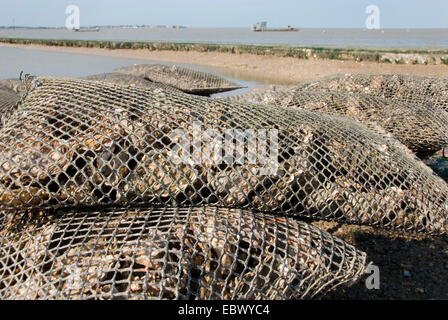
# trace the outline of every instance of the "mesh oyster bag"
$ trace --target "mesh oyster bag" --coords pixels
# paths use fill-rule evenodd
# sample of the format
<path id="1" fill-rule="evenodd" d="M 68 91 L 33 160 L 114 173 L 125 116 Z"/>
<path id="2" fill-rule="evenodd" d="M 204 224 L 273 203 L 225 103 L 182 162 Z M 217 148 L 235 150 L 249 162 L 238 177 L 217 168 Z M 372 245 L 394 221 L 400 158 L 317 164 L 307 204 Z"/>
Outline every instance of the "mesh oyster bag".
<path id="1" fill-rule="evenodd" d="M 375 134 L 364 126 L 348 118 L 311 111 L 233 103 L 184 94 L 177 94 L 155 89 L 132 88 L 83 80 L 38 78 L 39 84 L 23 101 L 15 115 L 0 131 L 0 209 L 5 213 L 26 210 L 133 205 L 214 206 L 247 209 L 390 228 L 442 234 L 447 232 L 448 185 L 426 166 L 409 155 L 391 141 Z"/>
<path id="2" fill-rule="evenodd" d="M 179 208 L 113 209 L 96 212 L 56 213 L 49 217 L 18 223 L 0 235 L 0 299 L 7 299 L 303 299 L 321 295 L 341 285 L 350 285 L 363 274 L 366 266 L 366 255 L 352 246 L 308 224 L 290 219 L 243 210 L 205 207 L 201 208 Z"/>
<path id="3" fill-rule="evenodd" d="M 408 103 L 419 104 L 429 104 L 435 108 L 441 109 L 448 112 L 448 78 L 436 78 L 420 76 L 402 75 L 380 75 L 358 74 L 349 74 L 347 75 L 340 75 L 332 76 L 308 82 L 298 87 L 303 90 L 313 90 L 326 89 L 336 91 L 342 91 L 355 92 L 388 98 Z"/>
<path id="4" fill-rule="evenodd" d="M 127 86 L 134 87 L 134 86 L 146 88 L 159 89 L 167 91 L 173 91 L 179 93 L 183 91 L 177 89 L 173 87 L 162 83 L 150 81 L 138 76 L 130 75 L 132 74 L 116 73 L 105 73 L 103 74 L 93 75 L 81 78 L 82 79 L 96 81 L 105 82 L 119 85 L 123 86 Z"/>
<path id="5" fill-rule="evenodd" d="M 0 80 L 0 87 L 4 87 L 12 90 L 18 94 L 22 95 L 23 94 L 25 90 L 24 85 L 22 81 L 18 79 L 3 79 L 5 80 Z"/>
<path id="6" fill-rule="evenodd" d="M 12 90 L 8 88 L 4 87 L 0 87 L 0 124 L 3 125 L 3 124 L 14 112 L 18 103 L 20 102 L 21 98 L 19 95 Z"/>
<path id="7" fill-rule="evenodd" d="M 240 85 L 231 82 L 219 76 L 190 69 L 177 66 L 171 66 L 156 64 L 144 64 L 138 65 L 116 69 L 115 72 L 129 74 L 142 77 L 149 80 L 165 84 L 176 88 L 184 92 L 199 95 L 208 95 L 216 93 L 224 92 L 242 88 Z"/>
<path id="8" fill-rule="evenodd" d="M 299 108 L 346 116 L 354 119 L 366 125 L 371 129 L 377 131 L 377 125 L 397 139 L 420 157 L 431 155 L 448 145 L 448 114 L 425 104 L 412 104 L 389 99 L 371 96 L 363 94 L 320 90 L 307 90 L 287 89 L 283 90 L 269 89 L 262 92 L 256 91 L 224 98 L 228 101 L 233 101 L 260 104 L 268 104 L 291 108 Z"/>

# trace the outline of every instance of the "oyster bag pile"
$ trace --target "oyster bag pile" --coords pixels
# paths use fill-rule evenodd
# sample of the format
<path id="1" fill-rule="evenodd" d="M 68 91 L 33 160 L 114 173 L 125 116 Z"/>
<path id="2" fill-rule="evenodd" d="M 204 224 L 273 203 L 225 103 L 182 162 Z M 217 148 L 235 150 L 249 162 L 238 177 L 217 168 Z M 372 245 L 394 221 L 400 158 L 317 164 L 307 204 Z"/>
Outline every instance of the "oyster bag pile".
<path id="1" fill-rule="evenodd" d="M 11 89 L 7 87 L 2 87 L 0 84 L 0 113 L 1 119 L 0 121 L 1 125 L 15 112 L 16 106 L 19 102 L 20 101 L 20 97 L 16 92 Z"/>
<path id="2" fill-rule="evenodd" d="M 311 298 L 345 283 L 351 283 L 363 274 L 366 261 L 365 254 L 340 240 L 307 224 L 290 219 L 236 209 L 200 208 L 166 208 L 160 209 L 130 209 L 64 213 L 10 230 L 8 235 L 0 239 L 1 251 L 8 254 L 8 268 L 2 268 L 0 294 L 5 299 L 178 299 L 274 299 Z"/>
<path id="3" fill-rule="evenodd" d="M 143 64 L 129 67 L 120 68 L 115 70 L 116 73 L 122 73 L 140 77 L 146 80 L 167 85 L 187 93 L 202 95 L 208 95 L 216 93 L 229 91 L 241 88 L 240 86 L 216 75 L 187 68 L 180 67 L 175 65 L 172 66 L 156 64 Z"/>
<path id="4" fill-rule="evenodd" d="M 312 90 L 321 89 L 345 92 L 356 92 L 374 96 L 382 97 L 408 103 L 417 104 L 429 104 L 435 108 L 448 112 L 448 78 L 439 78 L 410 75 L 380 75 L 358 74 L 348 74 L 346 75 L 336 75 L 308 82 L 299 86 L 302 90 Z"/>
<path id="5" fill-rule="evenodd" d="M 88 76 L 81 79 L 110 83 L 111 83 L 128 87 L 137 87 L 157 89 L 158 88 L 167 91 L 175 92 L 179 93 L 184 91 L 182 91 L 164 83 L 147 80 L 145 78 L 130 74 L 115 72 L 111 73 L 107 73 L 95 75 Z"/>
<path id="6" fill-rule="evenodd" d="M 429 97 L 425 100 L 411 102 L 403 99 L 394 99 L 382 97 L 388 95 L 376 92 L 379 96 L 362 93 L 367 91 L 364 89 L 343 91 L 341 88 L 351 88 L 339 78 L 330 78 L 329 81 L 325 79 L 297 87 L 274 89 L 268 89 L 261 92 L 256 90 L 243 94 L 227 97 L 222 99 L 231 102 L 239 102 L 270 105 L 289 108 L 312 110 L 349 117 L 365 125 L 380 135 L 390 135 L 398 140 L 418 156 L 423 158 L 433 154 L 448 145 L 448 115 L 445 111 L 430 104 L 431 98 Z M 344 83 L 337 86 L 332 83 L 337 80 Z M 351 84 L 352 79 L 341 78 Z M 379 78 L 372 76 L 373 80 Z"/>
<path id="7" fill-rule="evenodd" d="M 15 112 L 0 130 L 0 297 L 6 299 L 22 298 L 39 299 L 117 298 L 222 299 L 284 299 L 317 297 L 343 284 L 351 284 L 363 274 L 367 262 L 365 254 L 348 244 L 300 220 L 311 218 L 447 236 L 448 186 L 398 141 L 377 133 L 353 119 L 306 109 L 223 101 L 156 87 L 122 86 L 102 81 L 48 78 L 38 78 Z"/>

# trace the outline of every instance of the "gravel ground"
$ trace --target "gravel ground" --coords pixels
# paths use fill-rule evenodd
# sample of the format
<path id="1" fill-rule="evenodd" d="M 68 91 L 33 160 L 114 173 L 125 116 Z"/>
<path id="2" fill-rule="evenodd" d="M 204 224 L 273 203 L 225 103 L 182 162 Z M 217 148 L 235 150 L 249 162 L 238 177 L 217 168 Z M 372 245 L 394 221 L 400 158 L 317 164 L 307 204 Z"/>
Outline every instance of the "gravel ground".
<path id="1" fill-rule="evenodd" d="M 352 287 L 344 288 L 328 295 L 325 299 L 359 299 L 363 300 L 382 299 L 448 299 L 448 239 L 427 236 L 394 231 L 386 231 L 368 227 L 348 225 L 338 226 L 338 223 L 318 222 L 313 224 L 332 233 L 348 242 L 353 244 L 359 249 L 367 252 L 368 261 L 379 267 L 380 273 L 380 290 L 367 290 L 365 281 L 369 275 L 366 275 Z"/>
<path id="2" fill-rule="evenodd" d="M 369 227 L 349 225 L 343 225 L 333 222 L 315 222 L 313 224 L 341 238 L 367 253 L 369 261 L 380 268 L 380 290 L 367 290 L 365 281 L 369 275 L 367 274 L 352 287 L 341 289 L 329 294 L 325 299 L 352 300 L 365 300 L 414 299 L 441 299 L 448 300 L 448 238 L 395 231 L 387 231 Z M 448 182 L 448 159 L 443 157 L 441 151 L 438 154 L 424 161 L 438 174 Z M 447 149 L 444 155 L 448 155 Z"/>

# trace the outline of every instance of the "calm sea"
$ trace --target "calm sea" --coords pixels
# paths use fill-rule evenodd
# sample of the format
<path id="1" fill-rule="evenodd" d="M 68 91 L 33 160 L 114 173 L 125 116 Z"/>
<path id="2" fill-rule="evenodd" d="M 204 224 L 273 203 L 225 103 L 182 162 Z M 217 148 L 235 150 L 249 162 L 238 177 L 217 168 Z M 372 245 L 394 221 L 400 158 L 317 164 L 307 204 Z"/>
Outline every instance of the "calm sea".
<path id="1" fill-rule="evenodd" d="M 359 47 L 382 48 L 448 48 L 448 29 L 390 29 L 378 30 L 356 29 L 301 29 L 297 32 L 253 32 L 248 28 L 191 28 L 181 29 L 151 28 L 103 28 L 98 32 L 75 32 L 65 29 L 0 29 L 0 37 L 29 38 L 56 39 L 103 40 L 118 41 L 158 41 L 233 44 L 278 45 L 332 47 Z"/>

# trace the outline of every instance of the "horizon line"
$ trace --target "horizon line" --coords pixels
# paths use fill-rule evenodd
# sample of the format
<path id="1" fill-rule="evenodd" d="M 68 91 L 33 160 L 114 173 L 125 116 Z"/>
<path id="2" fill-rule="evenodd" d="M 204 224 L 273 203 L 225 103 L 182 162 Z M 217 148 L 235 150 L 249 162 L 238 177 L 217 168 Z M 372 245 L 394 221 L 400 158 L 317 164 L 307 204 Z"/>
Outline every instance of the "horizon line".
<path id="1" fill-rule="evenodd" d="M 147 25 L 135 24 L 124 24 L 120 25 L 90 25 L 80 26 L 80 28 L 121 28 L 126 27 L 149 28 L 147 27 L 156 28 L 160 28 L 173 29 L 176 27 L 182 29 L 202 29 L 206 28 L 213 29 L 250 29 L 252 26 L 190 26 L 170 24 Z M 16 26 L 8 25 L 0 25 L 0 29 L 15 29 L 13 28 L 22 29 L 68 29 L 64 26 L 32 26 L 20 25 Z M 424 29 L 448 29 L 448 25 L 447 27 L 386 27 L 378 29 L 371 29 L 374 30 L 401 30 Z M 347 29 L 370 30 L 364 27 L 302 27 L 298 26 L 294 28 L 303 29 Z"/>

